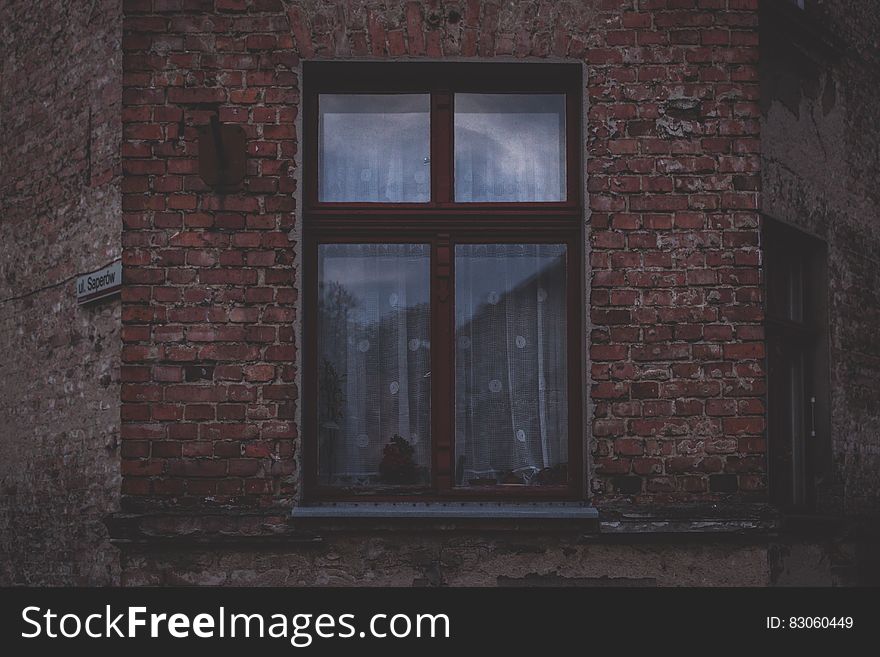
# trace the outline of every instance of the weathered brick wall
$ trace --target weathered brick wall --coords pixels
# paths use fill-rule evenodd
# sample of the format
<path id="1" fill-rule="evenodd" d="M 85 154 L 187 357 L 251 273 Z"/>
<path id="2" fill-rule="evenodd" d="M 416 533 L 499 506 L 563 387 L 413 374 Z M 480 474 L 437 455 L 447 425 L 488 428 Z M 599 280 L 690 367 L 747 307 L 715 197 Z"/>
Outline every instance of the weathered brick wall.
<path id="1" fill-rule="evenodd" d="M 645 1 L 634 3 L 643 11 L 630 13 L 625 2 L 618 29 L 591 34 L 584 56 L 588 69 L 590 98 L 587 185 L 592 213 L 592 331 L 590 335 L 595 418 L 593 425 L 595 467 L 594 493 L 642 493 L 657 500 L 694 498 L 726 493 L 762 496 L 765 486 L 763 335 L 758 245 L 759 140 L 757 70 L 756 1 Z"/>
<path id="2" fill-rule="evenodd" d="M 296 140 L 294 131 L 299 84 L 289 20 L 280 2 L 263 0 L 251 3 L 221 0 L 213 2 L 153 3 L 148 0 L 125 2 L 123 121 L 124 261 L 127 286 L 123 293 L 122 416 L 124 494 L 162 499 L 245 504 L 290 504 L 293 492 L 296 349 L 294 343 L 296 276 L 290 231 L 293 227 Z M 247 176 L 243 192 L 223 195 L 211 193 L 197 174 L 196 128 L 218 113 L 220 121 L 240 123 L 248 133 Z"/>
<path id="3" fill-rule="evenodd" d="M 588 2 L 282 2 L 278 0 L 129 0 L 124 3 L 123 169 L 124 255 L 128 285 L 123 298 L 123 493 L 133 504 L 288 506 L 297 493 L 297 346 L 295 336 L 298 283 L 296 190 L 300 59 L 344 57 L 566 58 L 585 62 L 588 73 L 585 183 L 589 193 L 591 317 L 590 342 L 592 491 L 597 500 L 636 497 L 645 502 L 764 494 L 763 344 L 758 245 L 759 130 L 757 98 L 757 0 L 592 0 Z M 213 115 L 244 126 L 248 141 L 247 178 L 242 192 L 219 196 L 208 189 L 197 174 L 196 129 Z"/>
<path id="4" fill-rule="evenodd" d="M 118 188 L 121 96 L 121 4 L 115 0 L 64 3 L 8 0 L 0 4 L 0 220 L 0 526 L 0 584 L 106 584 L 118 580 L 119 567 L 115 549 L 110 547 L 101 517 L 119 508 L 119 300 L 78 309 L 71 276 L 100 267 L 121 255 L 120 193 Z"/>
<path id="5" fill-rule="evenodd" d="M 807 24 L 814 33 L 792 29 L 762 46 L 763 208 L 767 215 L 801 228 L 828 241 L 831 363 L 831 411 L 833 474 L 818 483 L 819 509 L 830 514 L 880 514 L 880 336 L 876 328 L 880 322 L 880 223 L 880 186 L 877 181 L 880 174 L 880 89 L 876 83 L 880 74 L 880 6 L 869 0 L 849 2 L 825 0 L 807 14 Z"/>

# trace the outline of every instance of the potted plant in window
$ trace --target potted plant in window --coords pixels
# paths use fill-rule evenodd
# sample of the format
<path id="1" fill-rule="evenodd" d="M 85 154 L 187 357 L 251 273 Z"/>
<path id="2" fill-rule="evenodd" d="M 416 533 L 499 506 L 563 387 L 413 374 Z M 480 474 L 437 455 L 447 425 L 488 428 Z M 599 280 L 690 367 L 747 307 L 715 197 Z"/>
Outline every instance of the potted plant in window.
<path id="1" fill-rule="evenodd" d="M 419 471 L 415 461 L 415 449 L 410 442 L 398 434 L 394 434 L 383 450 L 383 456 L 379 466 L 380 477 L 382 481 L 389 484 L 404 485 L 417 483 Z"/>

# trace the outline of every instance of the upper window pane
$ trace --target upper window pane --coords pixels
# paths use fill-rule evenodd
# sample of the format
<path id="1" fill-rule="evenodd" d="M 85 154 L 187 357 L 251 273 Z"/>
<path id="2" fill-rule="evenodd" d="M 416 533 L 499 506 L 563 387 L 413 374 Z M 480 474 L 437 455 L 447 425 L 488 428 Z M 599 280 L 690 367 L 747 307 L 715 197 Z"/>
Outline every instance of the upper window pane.
<path id="1" fill-rule="evenodd" d="M 767 239 L 765 246 L 768 256 L 766 260 L 767 314 L 771 319 L 781 319 L 799 323 L 804 322 L 804 256 L 795 244 L 776 239 Z"/>
<path id="2" fill-rule="evenodd" d="M 455 200 L 461 202 L 543 202 L 564 201 L 566 196 L 565 94 L 456 94 L 454 119 L 455 167 Z"/>
<path id="3" fill-rule="evenodd" d="M 428 94 L 320 94 L 319 99 L 319 200 L 326 202 L 377 202 L 381 203 L 426 202 L 430 200 L 430 98 Z"/>

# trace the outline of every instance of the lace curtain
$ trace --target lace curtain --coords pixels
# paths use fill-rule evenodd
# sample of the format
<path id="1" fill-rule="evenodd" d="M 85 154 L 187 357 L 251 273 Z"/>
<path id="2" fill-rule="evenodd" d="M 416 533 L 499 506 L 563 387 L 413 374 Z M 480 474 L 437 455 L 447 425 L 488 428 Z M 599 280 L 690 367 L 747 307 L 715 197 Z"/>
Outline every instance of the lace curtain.
<path id="1" fill-rule="evenodd" d="M 455 139 L 455 200 L 461 202 L 534 202 L 563 201 L 566 196 L 565 130 L 565 96 L 554 94 L 456 94 L 454 123 Z"/>
<path id="2" fill-rule="evenodd" d="M 430 102 L 427 94 L 322 94 L 319 99 L 319 196 L 321 201 L 336 202 L 352 201 L 365 202 L 427 202 L 430 198 Z"/>
<path id="3" fill-rule="evenodd" d="M 565 246 L 551 244 L 484 244 L 455 246 L 455 484 L 461 487 L 504 484 L 537 485 L 564 484 L 567 480 L 567 410 Z M 319 476 L 324 485 L 356 486 L 429 485 L 431 403 L 429 246 L 396 244 L 326 244 L 319 247 Z"/>
<path id="4" fill-rule="evenodd" d="M 319 473 L 322 484 L 356 486 L 428 483 L 430 456 L 430 382 L 429 245 L 398 244 L 324 244 L 319 249 Z"/>
<path id="5" fill-rule="evenodd" d="M 544 485 L 565 483 L 567 462 L 567 404 L 565 282 L 565 245 L 484 244 L 456 246 L 455 319 L 456 323 L 455 404 L 456 485 L 463 486 L 506 484 Z"/>

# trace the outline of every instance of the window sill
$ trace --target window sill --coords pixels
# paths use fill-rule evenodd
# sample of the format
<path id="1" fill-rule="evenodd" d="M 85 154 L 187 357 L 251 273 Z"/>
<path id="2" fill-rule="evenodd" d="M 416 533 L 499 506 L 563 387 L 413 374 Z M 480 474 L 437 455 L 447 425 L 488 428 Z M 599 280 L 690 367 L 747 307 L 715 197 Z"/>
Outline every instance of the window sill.
<path id="1" fill-rule="evenodd" d="M 323 519 L 467 519 L 490 520 L 500 519 L 507 520 L 598 520 L 598 510 L 590 506 L 574 503 L 548 503 L 518 504 L 467 502 L 463 503 L 334 503 L 300 506 L 294 508 L 291 513 L 293 520 L 310 518 Z"/>
<path id="2" fill-rule="evenodd" d="M 582 534 L 598 531 L 599 523 L 598 511 L 593 507 L 580 503 L 495 503 L 491 502 L 381 503 L 367 503 L 349 502 L 297 506 L 291 512 L 291 525 L 302 531 L 310 530 L 323 534 L 343 532 L 369 532 L 374 533 L 423 531 L 427 532 L 474 531 L 489 533 L 530 532 L 570 534 Z"/>
<path id="3" fill-rule="evenodd" d="M 190 545 L 215 548 L 230 544 L 256 546 L 282 545 L 296 549 L 306 549 L 322 545 L 336 535 L 370 536 L 382 533 L 417 533 L 452 534 L 456 533 L 519 534 L 531 533 L 535 537 L 567 536 L 576 542 L 733 541 L 760 541 L 784 539 L 791 536 L 880 535 L 880 523 L 873 519 L 785 516 L 766 504 L 725 505 L 641 508 L 632 506 L 595 508 L 584 503 L 567 502 L 523 503 L 464 502 L 460 503 L 356 503 L 348 502 L 257 510 L 212 509 L 201 512 L 190 509 L 113 513 L 104 519 L 112 541 L 117 545 L 174 546 Z"/>

